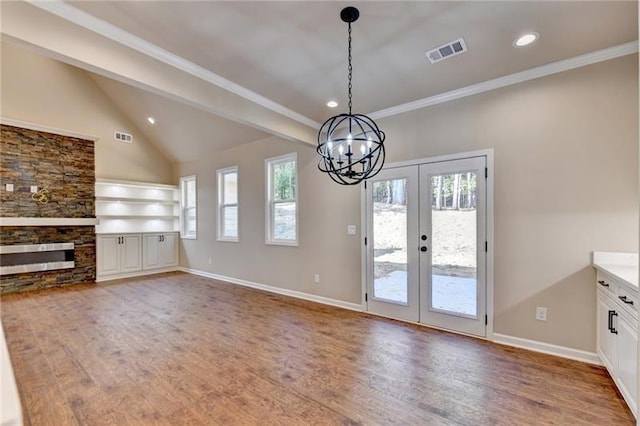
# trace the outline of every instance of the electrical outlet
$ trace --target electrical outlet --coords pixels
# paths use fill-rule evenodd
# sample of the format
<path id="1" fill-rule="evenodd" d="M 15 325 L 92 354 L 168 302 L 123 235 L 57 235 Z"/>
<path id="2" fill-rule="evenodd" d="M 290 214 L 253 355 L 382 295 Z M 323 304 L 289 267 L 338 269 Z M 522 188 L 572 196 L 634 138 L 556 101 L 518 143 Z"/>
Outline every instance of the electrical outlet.
<path id="1" fill-rule="evenodd" d="M 212 258 L 208 258 L 208 264 L 211 265 L 212 263 Z"/>
<path id="2" fill-rule="evenodd" d="M 536 320 L 543 321 L 547 321 L 547 308 L 545 307 L 537 307 L 536 310 Z"/>
<path id="3" fill-rule="evenodd" d="M 347 231 L 348 235 L 356 235 L 356 225 L 348 225 L 347 227 Z"/>
<path id="4" fill-rule="evenodd" d="M 31 185 L 30 188 L 30 192 L 33 193 L 37 193 L 38 191 L 38 187 L 34 185 Z"/>
<path id="5" fill-rule="evenodd" d="M 320 283 L 320 276 L 319 274 L 315 274 L 314 277 L 314 283 Z"/>
<path id="6" fill-rule="evenodd" d="M 13 192 L 14 190 L 14 185 L 10 183 L 7 183 L 5 186 L 6 191 L 9 192 Z"/>

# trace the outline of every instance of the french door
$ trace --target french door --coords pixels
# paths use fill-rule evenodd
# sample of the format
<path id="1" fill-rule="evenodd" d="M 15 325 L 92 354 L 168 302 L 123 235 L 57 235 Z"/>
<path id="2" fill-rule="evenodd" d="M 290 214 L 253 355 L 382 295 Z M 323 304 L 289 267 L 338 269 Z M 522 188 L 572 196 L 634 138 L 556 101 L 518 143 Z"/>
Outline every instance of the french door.
<path id="1" fill-rule="evenodd" d="M 475 157 L 383 169 L 376 177 L 367 182 L 365 190 L 366 232 L 366 310 L 377 314 L 480 336 L 486 336 L 486 223 L 486 156 Z"/>

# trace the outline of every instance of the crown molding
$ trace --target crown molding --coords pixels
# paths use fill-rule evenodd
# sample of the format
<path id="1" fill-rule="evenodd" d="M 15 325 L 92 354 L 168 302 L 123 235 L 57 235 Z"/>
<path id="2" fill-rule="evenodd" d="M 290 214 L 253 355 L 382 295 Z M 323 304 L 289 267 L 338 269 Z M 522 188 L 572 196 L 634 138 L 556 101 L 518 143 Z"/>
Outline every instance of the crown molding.
<path id="1" fill-rule="evenodd" d="M 10 126 L 54 134 L 80 139 L 96 142 L 99 140 L 99 137 L 91 135 L 56 128 L 34 123 L 22 121 L 4 117 L 0 117 L 0 124 Z"/>
<path id="2" fill-rule="evenodd" d="M 76 8 L 61 0 L 42 1 L 36 0 L 25 0 L 30 4 L 52 14 L 112 40 L 118 43 L 131 48 L 139 52 L 226 90 L 263 107 L 315 129 L 321 127 L 319 123 L 225 78 L 185 59 L 169 52 L 147 41 Z"/>
<path id="3" fill-rule="evenodd" d="M 624 44 L 601 50 L 581 55 L 501 77 L 428 97 L 377 111 L 367 115 L 373 119 L 379 119 L 424 108 L 508 86 L 570 70 L 632 54 L 638 53 L 638 39 Z"/>

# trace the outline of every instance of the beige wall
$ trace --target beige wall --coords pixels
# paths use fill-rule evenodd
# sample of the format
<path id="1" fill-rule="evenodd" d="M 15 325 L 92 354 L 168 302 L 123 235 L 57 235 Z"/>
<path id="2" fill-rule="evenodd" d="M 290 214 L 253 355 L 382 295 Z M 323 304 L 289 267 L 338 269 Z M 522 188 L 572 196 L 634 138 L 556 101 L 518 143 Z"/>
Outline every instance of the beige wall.
<path id="1" fill-rule="evenodd" d="M 634 55 L 382 120 L 378 123 L 387 133 L 389 160 L 395 161 L 489 148 L 495 149 L 495 332 L 595 352 L 595 274 L 590 265 L 590 252 L 594 251 L 638 251 L 638 57 Z M 536 306 L 548 307 L 548 322 L 535 321 L 534 316 Z"/>
<path id="2" fill-rule="evenodd" d="M 360 303 L 360 237 L 347 235 L 347 225 L 360 223 L 360 188 L 338 186 L 317 170 L 317 161 L 314 147 L 273 138 L 244 145 L 211 158 L 178 166 L 178 174 L 182 176 L 197 174 L 198 228 L 198 240 L 182 240 L 181 265 L 191 268 L 350 302 Z M 265 159 L 294 152 L 298 154 L 299 202 L 299 247 L 265 245 Z M 216 242 L 216 170 L 235 165 L 239 166 L 240 243 Z M 315 273 L 321 274 L 321 284 L 313 284 Z M 212 265 L 208 264 L 208 257 L 212 257 Z"/>
<path id="3" fill-rule="evenodd" d="M 121 111 L 106 96 L 86 72 L 13 45 L 3 42 L 1 46 L 1 83 L 0 116 L 11 119 L 99 137 L 96 146 L 96 177 L 171 184 L 175 183 L 170 162 L 144 136 Z M 120 130 L 133 134 L 134 143 L 127 144 L 114 140 L 114 130 Z"/>
<path id="4" fill-rule="evenodd" d="M 387 148 L 390 162 L 489 148 L 495 149 L 495 332 L 595 352 L 595 274 L 589 263 L 592 250 L 637 251 L 638 243 L 638 79 L 637 56 L 630 56 L 382 120 L 378 123 L 388 133 Z M 360 224 L 360 189 L 339 186 L 317 171 L 314 149 L 274 138 L 246 145 L 198 162 L 176 165 L 178 175 L 198 174 L 198 241 L 183 240 L 182 265 L 192 268 L 356 303 L 360 302 L 360 239 L 346 235 L 347 224 Z M 300 246 L 296 248 L 264 245 L 264 158 L 298 151 L 300 166 Z M 240 243 L 215 242 L 216 169 L 239 164 L 240 194 Z M 535 306 L 548 307 L 548 322 L 539 322 L 534 319 Z M 313 273 L 321 273 L 321 284 L 313 284 Z"/>

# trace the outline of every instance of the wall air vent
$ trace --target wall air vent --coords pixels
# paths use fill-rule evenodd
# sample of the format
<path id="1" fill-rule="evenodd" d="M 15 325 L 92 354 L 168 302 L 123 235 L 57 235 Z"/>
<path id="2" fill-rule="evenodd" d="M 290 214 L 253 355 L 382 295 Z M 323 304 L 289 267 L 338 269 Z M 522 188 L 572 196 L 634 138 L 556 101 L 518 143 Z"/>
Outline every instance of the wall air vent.
<path id="1" fill-rule="evenodd" d="M 133 138 L 131 134 L 125 133 L 126 132 L 115 131 L 114 138 L 116 140 L 127 143 L 132 143 Z"/>
<path id="2" fill-rule="evenodd" d="M 467 48 L 463 38 L 460 38 L 456 40 L 448 43 L 426 52 L 425 53 L 431 63 L 436 63 L 448 58 L 458 55 L 467 51 Z"/>

